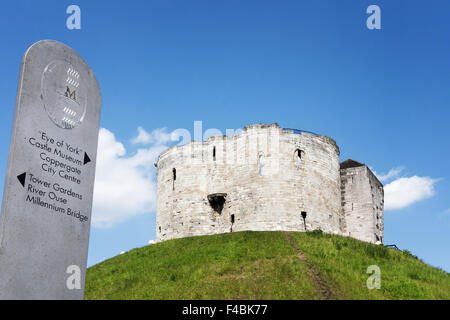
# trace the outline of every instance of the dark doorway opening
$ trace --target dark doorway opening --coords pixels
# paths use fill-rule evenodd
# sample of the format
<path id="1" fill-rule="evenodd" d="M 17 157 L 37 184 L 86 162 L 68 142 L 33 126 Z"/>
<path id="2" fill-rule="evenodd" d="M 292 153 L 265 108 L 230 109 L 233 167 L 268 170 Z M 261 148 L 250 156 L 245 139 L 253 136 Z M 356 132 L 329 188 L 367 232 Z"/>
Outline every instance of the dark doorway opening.
<path id="1" fill-rule="evenodd" d="M 209 203 L 215 212 L 221 214 L 222 211 L 226 200 L 226 193 L 214 193 L 216 194 L 211 194 L 207 196 Z"/>

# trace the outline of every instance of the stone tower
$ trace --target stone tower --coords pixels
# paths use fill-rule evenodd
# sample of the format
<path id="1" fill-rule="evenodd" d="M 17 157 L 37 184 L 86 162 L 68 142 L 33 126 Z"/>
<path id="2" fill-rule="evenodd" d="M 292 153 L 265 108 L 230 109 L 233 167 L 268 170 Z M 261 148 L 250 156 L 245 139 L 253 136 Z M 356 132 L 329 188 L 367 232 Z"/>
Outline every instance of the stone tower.
<path id="1" fill-rule="evenodd" d="M 345 231 L 347 235 L 364 241 L 376 243 L 383 242 L 384 231 L 383 214 L 384 196 L 383 185 L 366 165 L 351 159 L 349 159 L 341 163 L 341 183 L 342 203 L 345 225 Z"/>
<path id="2" fill-rule="evenodd" d="M 356 232 L 359 227 L 346 221 L 347 216 L 351 219 L 355 216 L 367 217 L 366 202 L 353 208 L 353 213 L 344 211 L 345 197 L 355 199 L 354 204 L 358 201 L 366 201 L 366 197 L 352 196 L 356 192 L 353 188 L 347 189 L 349 184 L 341 185 L 341 179 L 344 172 L 339 160 L 339 149 L 334 140 L 328 137 L 298 130 L 281 128 L 276 124 L 267 125 L 258 124 L 245 127 L 239 134 L 228 136 L 213 136 L 203 142 L 190 142 L 183 146 L 174 146 L 161 153 L 156 164 L 157 168 L 157 242 L 174 238 L 248 230 L 261 231 L 281 230 L 292 231 L 302 231 L 320 229 L 325 232 L 353 236 L 365 241 L 376 242 L 373 232 L 375 226 L 365 226 L 360 233 Z M 370 195 L 368 188 L 360 193 Z M 361 213 L 354 208 L 365 208 Z M 369 223 L 369 218 L 364 218 L 364 223 Z M 382 204 L 381 207 L 381 223 L 382 227 Z"/>

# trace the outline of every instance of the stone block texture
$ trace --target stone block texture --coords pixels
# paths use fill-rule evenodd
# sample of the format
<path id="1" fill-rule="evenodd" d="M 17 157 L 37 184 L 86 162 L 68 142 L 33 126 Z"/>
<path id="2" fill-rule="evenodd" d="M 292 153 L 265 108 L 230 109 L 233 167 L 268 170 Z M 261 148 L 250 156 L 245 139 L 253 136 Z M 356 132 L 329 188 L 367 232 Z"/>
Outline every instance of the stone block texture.
<path id="1" fill-rule="evenodd" d="M 349 185 L 345 169 L 341 169 L 338 146 L 332 138 L 301 131 L 281 128 L 276 124 L 256 124 L 244 128 L 240 133 L 229 136 L 213 136 L 203 142 L 192 141 L 182 146 L 175 146 L 160 153 L 157 164 L 157 242 L 175 238 L 248 230 L 259 231 L 310 231 L 321 228 L 324 232 L 352 236 L 365 241 L 374 242 L 382 238 L 383 191 L 382 186 L 366 166 L 362 165 L 365 169 L 367 180 L 362 178 L 359 185 Z M 349 198 L 359 204 L 354 211 L 347 211 Z M 356 216 L 361 216 L 363 227 L 352 223 Z M 379 210 L 369 212 L 367 208 L 371 205 Z M 344 174 L 345 184 L 340 183 Z M 377 222 L 380 229 L 376 232 Z"/>
<path id="2" fill-rule="evenodd" d="M 341 165 L 341 183 L 342 205 L 344 216 L 346 235 L 365 241 L 374 243 L 383 242 L 384 229 L 383 218 L 384 193 L 383 186 L 369 168 L 363 164 L 350 159 L 345 161 Z"/>

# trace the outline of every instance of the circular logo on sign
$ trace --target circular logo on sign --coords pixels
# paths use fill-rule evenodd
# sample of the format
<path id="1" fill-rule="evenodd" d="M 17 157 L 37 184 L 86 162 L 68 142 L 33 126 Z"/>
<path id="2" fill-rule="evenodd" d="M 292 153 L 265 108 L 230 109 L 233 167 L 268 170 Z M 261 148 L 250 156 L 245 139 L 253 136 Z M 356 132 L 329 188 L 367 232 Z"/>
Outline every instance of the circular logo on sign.
<path id="1" fill-rule="evenodd" d="M 82 122 L 85 116 L 87 101 L 86 94 L 86 90 L 83 84 L 83 80 L 81 75 L 72 64 L 62 61 L 53 61 L 47 65 L 42 74 L 41 87 L 42 97 L 45 109 L 51 120 L 59 127 L 66 129 L 71 129 Z"/>

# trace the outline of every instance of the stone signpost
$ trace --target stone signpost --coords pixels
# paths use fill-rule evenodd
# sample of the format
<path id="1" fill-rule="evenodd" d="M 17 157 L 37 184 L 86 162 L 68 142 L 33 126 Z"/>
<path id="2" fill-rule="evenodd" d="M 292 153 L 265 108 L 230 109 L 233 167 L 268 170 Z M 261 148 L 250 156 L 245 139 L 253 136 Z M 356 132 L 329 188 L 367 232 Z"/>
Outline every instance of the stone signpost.
<path id="1" fill-rule="evenodd" d="M 101 99 L 99 87 L 95 75 L 83 59 L 69 47 L 56 41 L 44 40 L 36 43 L 27 50 L 22 60 L 18 88 L 8 165 L 0 219 L 0 299 L 83 299 L 92 206 Z"/>

